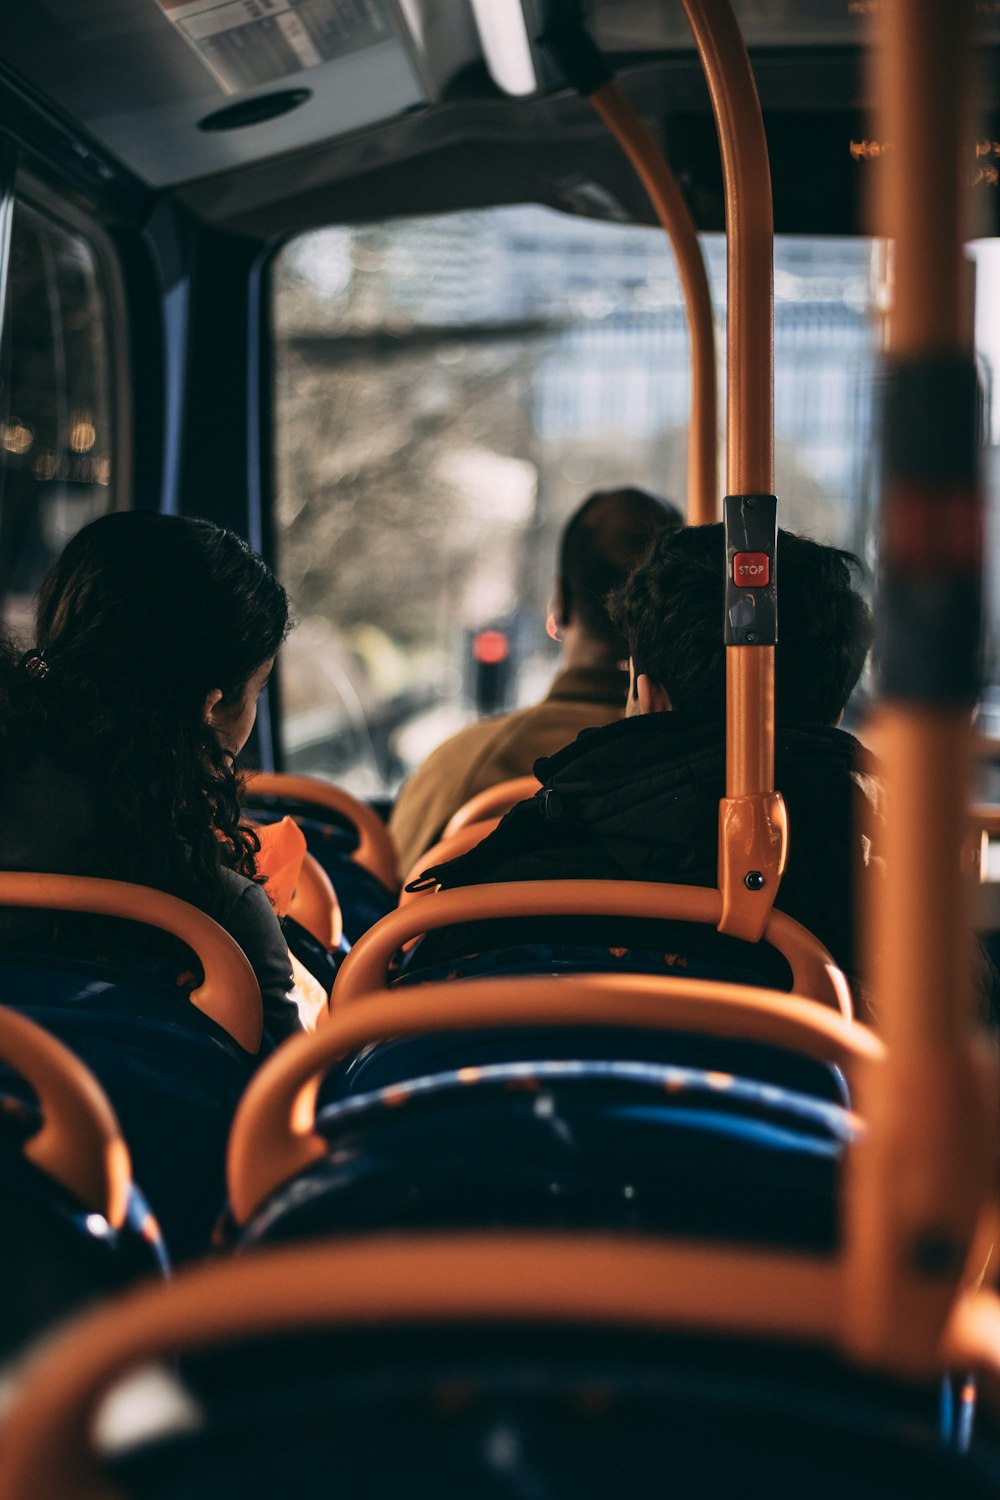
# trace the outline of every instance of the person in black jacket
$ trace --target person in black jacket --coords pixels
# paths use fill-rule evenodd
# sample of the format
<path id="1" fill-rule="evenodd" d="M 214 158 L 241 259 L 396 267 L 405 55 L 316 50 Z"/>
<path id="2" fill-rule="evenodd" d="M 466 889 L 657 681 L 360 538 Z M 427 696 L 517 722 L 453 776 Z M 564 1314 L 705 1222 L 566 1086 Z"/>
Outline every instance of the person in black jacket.
<path id="1" fill-rule="evenodd" d="M 718 811 L 725 784 L 724 534 L 721 524 L 660 532 L 648 555 L 609 602 L 612 616 L 630 646 L 630 687 L 627 719 L 581 733 L 573 743 L 534 765 L 543 790 L 508 814 L 493 834 L 466 855 L 429 873 L 443 886 L 551 878 L 609 878 L 716 886 Z M 878 866 L 881 791 L 875 762 L 853 736 L 836 727 L 863 667 L 872 639 L 872 615 L 852 581 L 858 562 L 848 553 L 781 531 L 778 539 L 779 643 L 776 649 L 776 785 L 785 798 L 790 828 L 789 859 L 775 905 L 814 932 L 852 979 L 859 978 L 853 915 L 858 884 L 872 878 Z M 736 952 L 760 982 L 779 982 L 788 972 L 767 949 L 755 954 L 708 929 L 686 928 L 670 957 L 690 972 L 712 972 L 712 952 L 731 963 Z M 466 953 L 488 941 L 485 930 L 464 930 L 462 947 Z M 424 955 L 431 960 L 445 951 L 440 942 Z"/>

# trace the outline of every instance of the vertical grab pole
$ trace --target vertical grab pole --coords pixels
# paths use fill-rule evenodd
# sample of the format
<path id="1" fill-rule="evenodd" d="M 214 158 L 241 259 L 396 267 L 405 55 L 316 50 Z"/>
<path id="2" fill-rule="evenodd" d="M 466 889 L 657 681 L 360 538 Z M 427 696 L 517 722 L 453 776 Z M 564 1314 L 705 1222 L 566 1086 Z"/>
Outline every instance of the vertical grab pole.
<path id="1" fill-rule="evenodd" d="M 683 290 L 690 342 L 691 398 L 688 432 L 687 479 L 687 522 L 694 525 L 708 524 L 718 519 L 717 439 L 717 381 L 713 313 L 707 273 L 694 221 L 680 188 L 656 140 L 615 81 L 605 59 L 583 27 L 564 21 L 546 31 L 541 39 L 565 75 L 593 107 L 630 160 L 672 245 Z"/>
<path id="2" fill-rule="evenodd" d="M 691 397 L 688 431 L 687 477 L 687 522 L 692 525 L 708 524 L 718 519 L 717 435 L 718 409 L 714 325 L 710 291 L 705 264 L 694 222 L 678 184 L 651 133 L 613 80 L 589 95 L 589 102 L 615 136 L 643 184 L 660 221 L 672 243 L 685 300 L 690 345 Z"/>
<path id="3" fill-rule="evenodd" d="M 971 709 L 978 695 L 982 530 L 976 374 L 963 299 L 963 143 L 970 138 L 965 106 L 972 84 L 974 0 L 883 0 L 872 94 L 880 101 L 879 136 L 891 146 L 880 169 L 880 231 L 895 241 L 895 303 L 885 385 L 883 505 L 878 620 L 880 691 L 877 733 L 886 779 L 886 868 L 868 937 L 875 1007 L 889 1051 L 877 1085 L 862 1086 L 861 1107 L 869 1122 L 869 1136 L 849 1157 L 846 1200 L 845 1341 L 855 1356 L 917 1373 L 934 1369 L 945 1319 L 965 1273 L 976 1270 L 976 1234 L 989 1214 L 996 1154 L 997 1072 L 977 1033 L 971 971 L 973 959 L 968 884 L 960 872 L 972 750 Z"/>
<path id="4" fill-rule="evenodd" d="M 774 787 L 774 646 L 776 641 L 773 374 L 773 213 L 769 163 L 760 105 L 746 49 L 729 0 L 682 0 L 704 69 L 718 131 L 725 184 L 727 243 L 727 599 L 726 622 L 727 712 L 726 796 L 719 806 L 719 884 L 722 897 L 721 931 L 753 941 L 759 940 L 771 911 L 787 856 L 787 822 L 783 800 Z"/>

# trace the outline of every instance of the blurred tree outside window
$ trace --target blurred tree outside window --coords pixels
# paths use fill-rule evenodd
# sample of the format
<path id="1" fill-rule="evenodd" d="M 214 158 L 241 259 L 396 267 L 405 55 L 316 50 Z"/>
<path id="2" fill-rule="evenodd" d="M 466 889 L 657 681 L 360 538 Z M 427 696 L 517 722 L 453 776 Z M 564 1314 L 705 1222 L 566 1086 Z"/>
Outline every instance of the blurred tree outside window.
<path id="1" fill-rule="evenodd" d="M 445 736 L 474 715 L 475 677 L 472 643 L 480 630 L 499 627 L 510 641 L 507 704 L 527 703 L 543 694 L 558 664 L 557 650 L 544 634 L 560 528 L 593 489 L 635 483 L 684 502 L 689 388 L 688 338 L 681 290 L 668 244 L 659 230 L 572 217 L 526 206 L 312 232 L 286 245 L 274 264 L 278 562 L 300 623 L 286 646 L 282 679 L 286 760 L 291 769 L 327 772 L 363 795 L 389 790 Z M 873 557 L 872 518 L 876 485 L 872 441 L 876 348 L 871 241 L 785 238 L 775 246 L 777 484 L 784 525 Z M 716 309 L 720 373 L 724 370 L 725 246 L 720 236 L 703 240 Z"/>

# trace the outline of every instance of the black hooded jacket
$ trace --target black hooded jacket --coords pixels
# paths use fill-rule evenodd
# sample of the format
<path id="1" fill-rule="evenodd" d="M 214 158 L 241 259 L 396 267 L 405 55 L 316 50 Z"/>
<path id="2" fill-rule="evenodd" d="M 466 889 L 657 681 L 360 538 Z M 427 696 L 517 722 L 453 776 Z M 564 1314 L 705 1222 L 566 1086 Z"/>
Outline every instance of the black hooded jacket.
<path id="1" fill-rule="evenodd" d="M 621 879 L 712 886 L 717 884 L 718 809 L 725 782 L 725 731 L 720 723 L 694 722 L 677 713 L 659 713 L 635 717 L 581 733 L 571 745 L 535 763 L 535 773 L 544 784 L 539 794 L 515 807 L 491 835 L 468 853 L 429 872 L 444 888 L 499 881 L 546 879 Z M 790 830 L 788 863 L 775 905 L 811 930 L 850 977 L 857 976 L 854 913 L 860 885 L 877 877 L 878 832 L 881 824 L 880 789 L 874 758 L 848 733 L 819 725 L 779 726 L 776 737 L 776 783 L 785 800 Z M 468 952 L 470 936 L 479 947 L 485 934 L 465 928 L 462 952 Z M 445 951 L 435 943 L 425 955 L 431 962 Z"/>

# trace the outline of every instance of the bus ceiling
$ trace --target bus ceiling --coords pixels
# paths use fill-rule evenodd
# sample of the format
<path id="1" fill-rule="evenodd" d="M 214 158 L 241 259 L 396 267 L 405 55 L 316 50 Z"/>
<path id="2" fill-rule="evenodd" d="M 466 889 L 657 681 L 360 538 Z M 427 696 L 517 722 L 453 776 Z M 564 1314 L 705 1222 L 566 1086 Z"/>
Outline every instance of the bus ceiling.
<path id="1" fill-rule="evenodd" d="M 631 101 L 659 135 L 700 230 L 724 228 L 724 196 L 716 135 L 705 83 L 678 0 L 389 0 L 339 0 L 300 9 L 296 0 L 275 0 L 269 16 L 207 0 L 26 0 L 0 38 L 0 128 L 99 198 L 127 201 L 132 216 L 146 191 L 171 190 L 204 221 L 264 241 L 328 223 L 531 201 L 594 217 L 653 222 L 649 202 L 614 143 L 539 45 L 531 46 L 527 77 L 505 74 L 498 18 L 524 16 L 524 37 L 539 37 L 557 9 L 579 14 L 618 75 Z M 766 124 L 774 187 L 775 229 L 782 232 L 846 234 L 860 232 L 866 179 L 871 170 L 862 57 L 868 0 L 737 0 L 736 11 L 751 51 Z M 988 137 L 1000 138 L 1000 20 L 992 13 L 981 20 Z M 988 193 L 982 234 L 1000 228 L 1000 193 Z"/>

